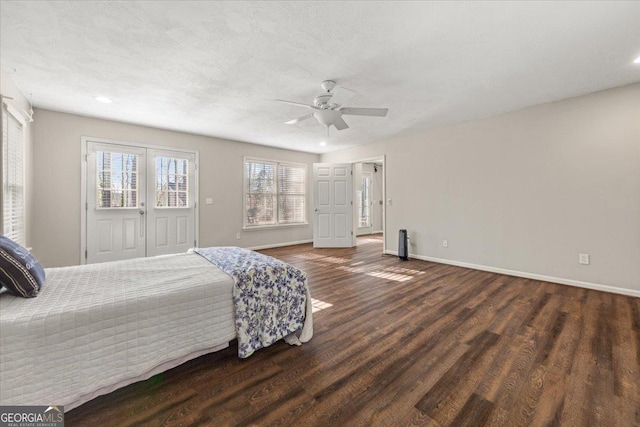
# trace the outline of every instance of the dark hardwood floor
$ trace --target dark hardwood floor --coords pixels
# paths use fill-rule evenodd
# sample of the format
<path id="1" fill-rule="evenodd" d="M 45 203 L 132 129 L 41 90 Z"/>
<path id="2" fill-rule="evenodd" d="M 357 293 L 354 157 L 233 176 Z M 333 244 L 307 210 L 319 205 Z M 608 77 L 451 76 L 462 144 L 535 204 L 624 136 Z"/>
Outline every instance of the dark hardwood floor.
<path id="1" fill-rule="evenodd" d="M 309 244 L 262 251 L 299 267 L 307 273 L 313 298 L 332 305 L 314 313 L 315 336 L 309 343 L 295 348 L 280 342 L 242 361 L 236 357 L 237 346 L 190 361 L 172 370 L 98 398 L 66 414 L 67 426 L 142 425 L 251 425 L 354 426 L 386 425 L 476 426 L 487 425 L 640 426 L 640 299 L 416 260 L 401 261 L 396 257 L 381 255 L 380 237 L 363 237 L 355 249 L 314 249 Z"/>

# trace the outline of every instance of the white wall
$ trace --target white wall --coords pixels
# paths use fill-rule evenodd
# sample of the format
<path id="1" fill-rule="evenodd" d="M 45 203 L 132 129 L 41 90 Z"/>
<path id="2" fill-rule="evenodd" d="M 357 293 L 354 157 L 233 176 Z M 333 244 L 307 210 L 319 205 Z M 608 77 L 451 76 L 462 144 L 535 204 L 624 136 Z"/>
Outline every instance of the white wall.
<path id="1" fill-rule="evenodd" d="M 506 114 L 322 155 L 322 162 L 343 162 L 386 154 L 386 198 L 393 199 L 387 209 L 386 248 L 396 250 L 398 229 L 407 228 L 411 237 L 410 253 L 420 257 L 441 259 L 448 262 L 503 269 L 589 287 L 608 286 L 612 290 L 640 296 L 640 84 L 634 84 Z M 578 253 L 591 254 L 591 266 L 578 264 Z M 449 248 L 441 246 L 444 239 L 448 240 Z"/>
<path id="2" fill-rule="evenodd" d="M 32 221 L 33 193 L 33 140 L 32 123 L 25 121 L 25 127 L 23 128 L 25 133 L 25 226 L 26 247 L 32 246 Z M 10 75 L 4 71 L 0 64 L 0 94 L 14 99 L 3 101 L 11 105 L 20 112 L 28 112 L 31 106 L 29 101 L 26 97 L 15 85 Z M 0 149 L 0 161 L 3 156 Z M 0 191 L 0 203 L 3 196 Z"/>
<path id="3" fill-rule="evenodd" d="M 34 203 L 32 245 L 34 253 L 45 267 L 73 265 L 80 262 L 81 143 L 81 137 L 86 136 L 172 147 L 195 149 L 200 151 L 199 176 L 200 191 L 199 210 L 200 222 L 199 245 L 203 247 L 225 245 L 252 247 L 302 241 L 312 239 L 311 210 L 307 211 L 310 225 L 264 230 L 242 231 L 243 209 L 243 155 L 308 164 L 308 201 L 312 200 L 311 172 L 313 163 L 320 159 L 317 155 L 152 128 L 44 110 L 37 109 L 34 130 Z M 214 199 L 214 205 L 207 205 L 203 202 L 208 196 Z M 236 240 L 236 232 L 241 232 L 241 240 Z"/>

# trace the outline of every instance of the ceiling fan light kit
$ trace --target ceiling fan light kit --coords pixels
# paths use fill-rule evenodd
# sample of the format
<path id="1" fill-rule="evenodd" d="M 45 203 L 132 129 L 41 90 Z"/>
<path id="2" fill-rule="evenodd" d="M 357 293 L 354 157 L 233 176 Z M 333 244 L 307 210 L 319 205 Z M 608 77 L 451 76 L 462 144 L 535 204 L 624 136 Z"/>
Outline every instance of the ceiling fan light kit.
<path id="1" fill-rule="evenodd" d="M 336 82 L 332 80 L 326 80 L 321 83 L 323 93 L 315 97 L 312 105 L 291 101 L 277 99 L 277 101 L 312 109 L 312 113 L 285 122 L 285 124 L 294 124 L 312 117 L 315 117 L 318 122 L 328 128 L 332 125 L 339 130 L 343 130 L 349 127 L 342 117 L 344 115 L 353 115 L 375 117 L 385 117 L 388 112 L 388 108 L 356 108 L 343 105 L 356 95 L 356 93 L 343 87 L 336 88 Z"/>

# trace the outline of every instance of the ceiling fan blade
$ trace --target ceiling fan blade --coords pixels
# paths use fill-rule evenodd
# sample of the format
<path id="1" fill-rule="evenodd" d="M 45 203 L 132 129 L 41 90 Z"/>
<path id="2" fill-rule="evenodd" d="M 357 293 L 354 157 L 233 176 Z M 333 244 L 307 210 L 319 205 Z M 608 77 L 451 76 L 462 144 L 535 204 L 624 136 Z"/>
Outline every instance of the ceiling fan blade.
<path id="1" fill-rule="evenodd" d="M 388 112 L 388 108 L 359 108 L 345 107 L 340 109 L 341 112 L 346 115 L 374 116 L 379 117 L 385 117 Z"/>
<path id="2" fill-rule="evenodd" d="M 290 101 L 278 99 L 275 99 L 275 102 L 276 101 L 288 104 L 295 105 L 299 106 L 314 109 L 318 109 L 314 106 L 305 104 L 297 102 Z"/>
<path id="3" fill-rule="evenodd" d="M 285 124 L 294 124 L 303 120 L 313 117 L 313 113 L 310 113 L 310 114 L 285 122 Z"/>
<path id="4" fill-rule="evenodd" d="M 332 104 L 336 104 L 340 106 L 348 101 L 356 95 L 356 93 L 350 90 L 343 87 L 338 87 L 333 93 L 332 97 L 331 97 L 329 102 Z"/>
<path id="5" fill-rule="evenodd" d="M 339 130 L 343 130 L 349 128 L 349 127 L 342 117 L 339 117 L 333 121 L 333 125 Z"/>

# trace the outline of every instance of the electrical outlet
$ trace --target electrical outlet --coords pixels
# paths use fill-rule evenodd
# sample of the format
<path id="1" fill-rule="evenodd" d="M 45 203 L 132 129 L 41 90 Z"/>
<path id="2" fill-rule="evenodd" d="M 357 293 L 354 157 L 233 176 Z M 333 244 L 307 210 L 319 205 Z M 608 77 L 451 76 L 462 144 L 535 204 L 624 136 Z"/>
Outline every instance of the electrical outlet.
<path id="1" fill-rule="evenodd" d="M 585 265 L 589 265 L 590 263 L 590 255 L 588 254 L 579 254 L 579 263 Z"/>
<path id="2" fill-rule="evenodd" d="M 442 246 L 446 248 L 448 247 L 448 240 L 443 240 L 442 242 Z"/>
<path id="3" fill-rule="evenodd" d="M 237 240 L 241 239 L 241 234 L 239 231 L 236 235 L 236 239 L 239 239 Z"/>
<path id="4" fill-rule="evenodd" d="M 210 205 L 214 204 L 213 203 L 213 198 L 206 198 L 205 200 L 205 204 Z"/>

